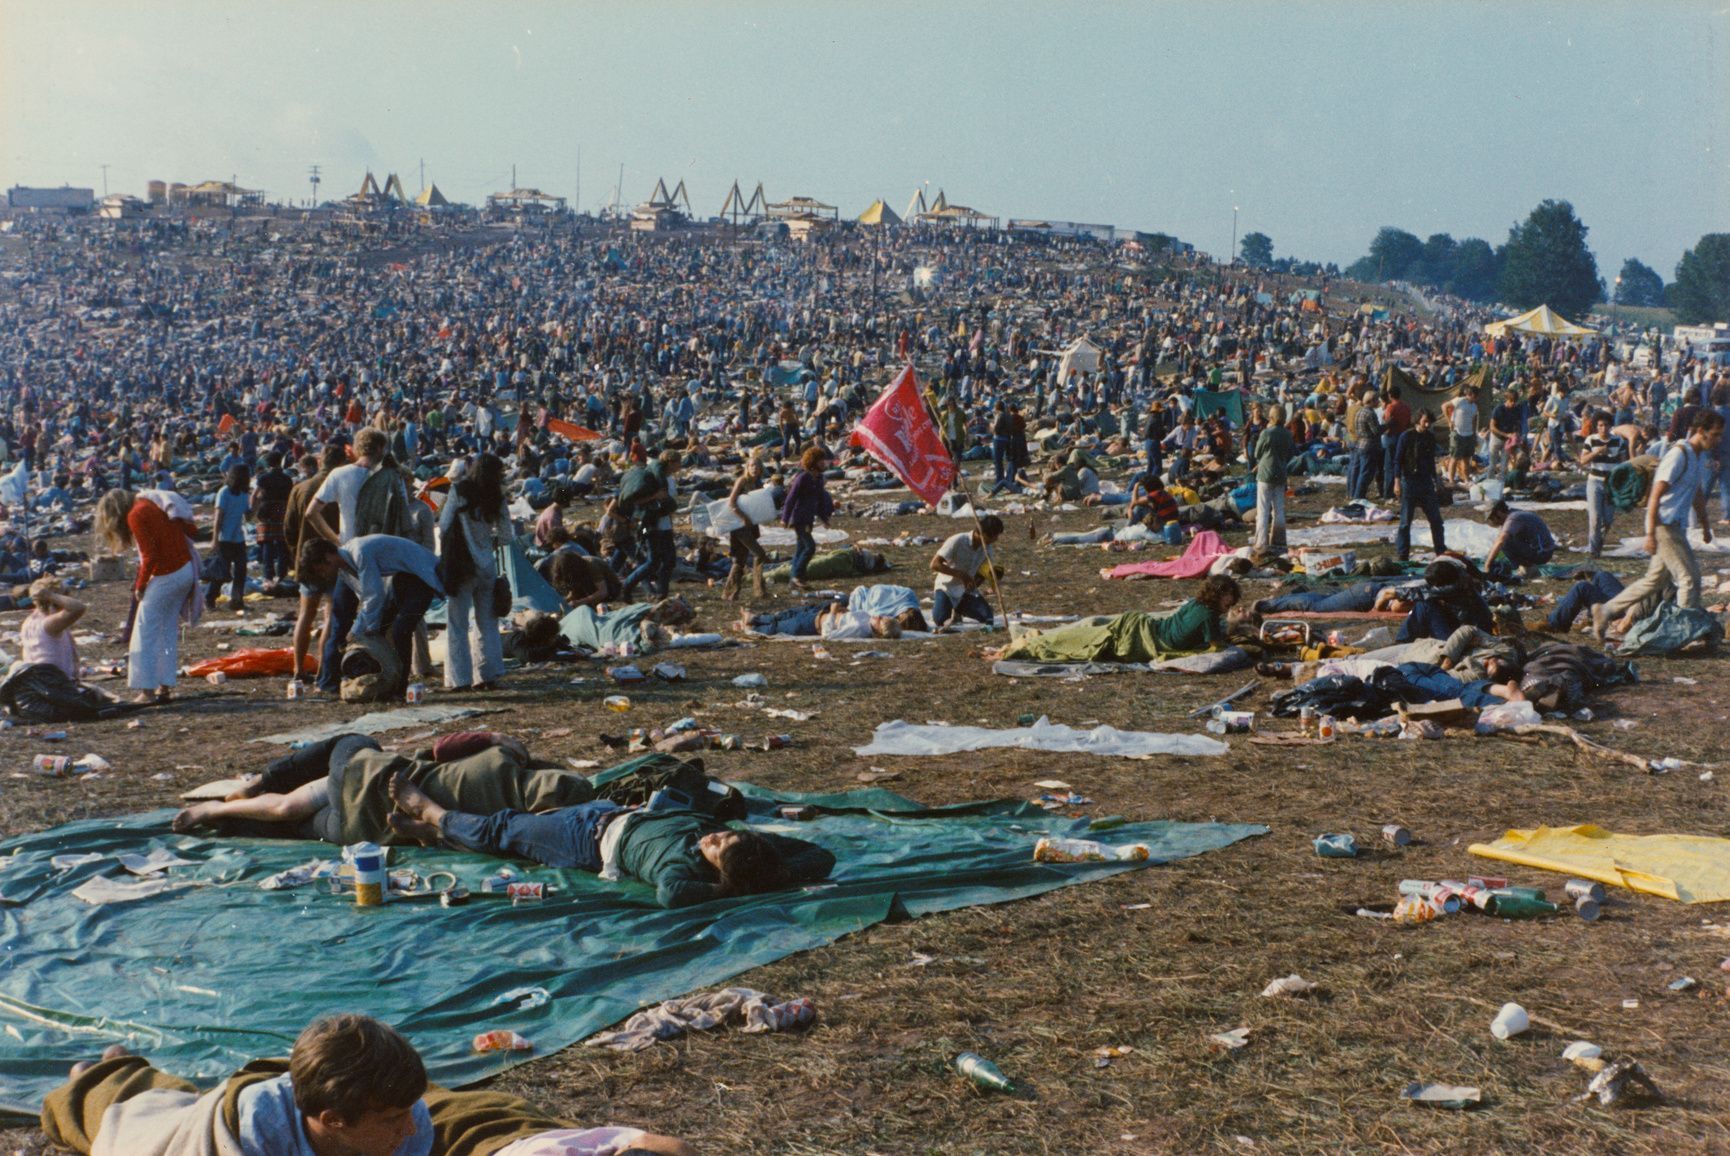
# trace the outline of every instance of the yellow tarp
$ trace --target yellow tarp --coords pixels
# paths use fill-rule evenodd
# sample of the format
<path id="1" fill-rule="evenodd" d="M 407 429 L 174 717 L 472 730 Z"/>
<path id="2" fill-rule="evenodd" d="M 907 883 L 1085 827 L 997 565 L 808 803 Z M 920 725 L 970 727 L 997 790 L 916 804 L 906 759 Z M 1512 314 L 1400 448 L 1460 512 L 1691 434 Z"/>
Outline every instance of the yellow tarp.
<path id="1" fill-rule="evenodd" d="M 1485 332 L 1493 336 L 1500 336 L 1507 332 L 1554 337 L 1580 337 L 1593 335 L 1598 331 L 1574 324 L 1552 310 L 1545 304 L 1526 313 L 1506 320 L 1489 323 L 1484 326 Z"/>
<path id="2" fill-rule="evenodd" d="M 1589 824 L 1566 828 L 1541 827 L 1531 830 L 1511 830 L 1492 844 L 1474 844 L 1468 848 L 1471 854 L 1575 876 L 1687 903 L 1730 902 L 1730 838 L 1668 834 L 1643 836 L 1620 835 Z"/>

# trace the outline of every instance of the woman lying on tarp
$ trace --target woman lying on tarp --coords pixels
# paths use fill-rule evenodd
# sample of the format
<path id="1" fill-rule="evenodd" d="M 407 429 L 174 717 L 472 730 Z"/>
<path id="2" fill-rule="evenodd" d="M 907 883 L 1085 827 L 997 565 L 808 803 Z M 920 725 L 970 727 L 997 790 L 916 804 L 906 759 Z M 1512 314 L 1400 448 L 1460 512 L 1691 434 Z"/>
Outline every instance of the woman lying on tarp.
<path id="1" fill-rule="evenodd" d="M 745 816 L 743 799 L 736 790 L 708 779 L 700 762 L 662 756 L 643 760 L 626 776 L 598 775 L 595 781 L 551 764 L 537 763 L 518 739 L 494 732 L 463 732 L 443 737 L 428 751 L 407 755 L 384 752 L 367 736 L 345 734 L 279 759 L 246 789 L 220 802 L 199 803 L 180 812 L 172 824 L 177 832 L 210 825 L 227 835 L 322 839 L 328 843 L 438 841 L 438 819 L 428 828 L 402 800 L 475 819 L 443 833 L 450 844 L 499 855 L 517 854 L 548 865 L 596 871 L 611 879 L 633 878 L 654 888 L 662 906 L 678 906 L 825 878 L 835 863 L 832 854 L 802 840 L 735 829 L 727 821 Z M 595 857 L 602 823 L 612 825 L 611 860 Z M 642 805 L 658 793 L 662 802 L 650 809 Z"/>
<path id="2" fill-rule="evenodd" d="M 1204 580 L 1195 596 L 1167 616 L 1132 610 L 1115 616 L 1095 617 L 1017 638 L 991 658 L 1054 663 L 1097 662 L 1147 662 L 1219 648 L 1227 643 L 1227 614 L 1239 601 L 1242 593 L 1235 579 L 1217 574 Z"/>

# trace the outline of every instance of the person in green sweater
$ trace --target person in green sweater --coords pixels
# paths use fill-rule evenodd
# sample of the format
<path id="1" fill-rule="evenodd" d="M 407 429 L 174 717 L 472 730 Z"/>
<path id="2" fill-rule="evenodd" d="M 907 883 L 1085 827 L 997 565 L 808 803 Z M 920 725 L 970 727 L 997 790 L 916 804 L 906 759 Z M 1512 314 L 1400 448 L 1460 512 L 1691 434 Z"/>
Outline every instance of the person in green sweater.
<path id="1" fill-rule="evenodd" d="M 1077 622 L 1017 638 L 993 658 L 1053 663 L 1096 662 L 1146 662 L 1220 648 L 1227 640 L 1226 614 L 1241 600 L 1241 591 L 1235 580 L 1222 574 L 1206 578 L 1194 597 L 1169 614 L 1160 616 L 1134 610 L 1118 615 L 1083 619 Z"/>
<path id="2" fill-rule="evenodd" d="M 538 814 L 508 809 L 481 816 L 443 807 L 402 774 L 392 779 L 390 794 L 397 808 L 388 821 L 399 834 L 429 845 L 441 844 L 485 854 L 522 857 L 548 866 L 596 872 L 605 880 L 634 879 L 653 888 L 659 905 L 675 909 L 727 897 L 759 893 L 826 877 L 836 861 L 831 853 L 804 840 L 743 830 L 684 806 L 660 807 L 655 800 L 640 808 L 624 807 L 603 799 Z"/>
<path id="3" fill-rule="evenodd" d="M 1256 514 L 1254 546 L 1257 557 L 1286 552 L 1285 494 L 1288 478 L 1288 464 L 1296 452 L 1291 433 L 1284 427 L 1285 413 L 1282 406 L 1274 405 L 1268 413 L 1269 423 L 1255 442 L 1253 455 L 1256 483 Z"/>

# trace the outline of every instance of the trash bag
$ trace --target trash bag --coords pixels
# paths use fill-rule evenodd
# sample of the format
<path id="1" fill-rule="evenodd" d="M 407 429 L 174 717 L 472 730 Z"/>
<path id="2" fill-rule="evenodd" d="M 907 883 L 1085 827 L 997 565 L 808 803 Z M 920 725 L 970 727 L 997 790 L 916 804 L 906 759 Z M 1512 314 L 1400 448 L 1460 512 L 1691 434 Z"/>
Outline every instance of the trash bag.
<path id="1" fill-rule="evenodd" d="M 92 721 L 123 716 L 139 709 L 139 704 L 114 702 L 93 688 L 77 682 L 58 667 L 48 663 L 36 663 L 20 667 L 0 683 L 0 701 L 14 718 L 29 722 L 52 723 Z"/>
<path id="2" fill-rule="evenodd" d="M 403 671 L 396 652 L 384 639 L 374 636 L 359 636 L 351 638 L 339 662 L 341 700 L 346 703 L 366 703 L 394 701 L 404 688 Z"/>
<path id="3" fill-rule="evenodd" d="M 1635 623 L 1628 631 L 1619 652 L 1623 656 L 1673 654 L 1692 644 L 1703 641 L 1712 647 L 1724 639 L 1724 629 L 1714 616 L 1702 609 L 1684 609 L 1672 601 L 1665 601 L 1651 614 Z"/>
<path id="4" fill-rule="evenodd" d="M 293 670 L 293 652 L 291 648 L 266 649 L 262 648 L 249 648 L 202 661 L 188 668 L 187 677 L 202 678 L 212 673 L 221 672 L 232 678 L 288 676 Z M 308 653 L 303 664 L 303 674 L 317 674 L 317 657 Z"/>

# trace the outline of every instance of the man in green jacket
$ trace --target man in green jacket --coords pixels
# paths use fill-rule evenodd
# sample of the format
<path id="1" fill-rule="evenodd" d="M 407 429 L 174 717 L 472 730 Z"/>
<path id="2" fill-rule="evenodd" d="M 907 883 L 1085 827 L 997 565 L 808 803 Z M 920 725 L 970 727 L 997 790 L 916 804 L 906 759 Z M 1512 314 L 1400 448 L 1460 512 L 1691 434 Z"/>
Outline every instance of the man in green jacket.
<path id="1" fill-rule="evenodd" d="M 389 821 L 398 833 L 428 844 L 440 843 L 485 854 L 518 856 L 550 866 L 591 871 L 608 880 L 634 879 L 654 888 L 659 905 L 670 908 L 690 906 L 725 897 L 771 891 L 795 882 L 809 882 L 826 877 L 834 864 L 834 855 L 806 841 L 742 830 L 685 806 L 661 807 L 653 800 L 642 808 L 623 807 L 603 799 L 537 814 L 507 809 L 484 815 L 459 812 L 440 805 L 402 774 L 392 780 L 391 794 L 397 809 Z"/>
<path id="2" fill-rule="evenodd" d="M 1285 499 L 1289 461 L 1296 454 L 1292 436 L 1284 426 L 1285 414 L 1283 406 L 1275 405 L 1269 411 L 1268 424 L 1256 441 L 1253 455 L 1256 480 L 1256 516 L 1254 546 L 1256 555 L 1285 554 L 1287 547 L 1286 534 Z"/>

